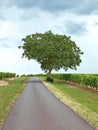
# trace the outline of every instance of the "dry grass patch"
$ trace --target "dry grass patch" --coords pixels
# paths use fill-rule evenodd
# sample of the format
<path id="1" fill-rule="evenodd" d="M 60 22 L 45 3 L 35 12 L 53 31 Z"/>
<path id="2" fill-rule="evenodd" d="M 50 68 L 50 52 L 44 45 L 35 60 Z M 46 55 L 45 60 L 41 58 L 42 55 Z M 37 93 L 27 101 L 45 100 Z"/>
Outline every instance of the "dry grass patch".
<path id="1" fill-rule="evenodd" d="M 8 82 L 3 80 L 0 80 L 0 86 L 3 86 L 8 85 Z"/>

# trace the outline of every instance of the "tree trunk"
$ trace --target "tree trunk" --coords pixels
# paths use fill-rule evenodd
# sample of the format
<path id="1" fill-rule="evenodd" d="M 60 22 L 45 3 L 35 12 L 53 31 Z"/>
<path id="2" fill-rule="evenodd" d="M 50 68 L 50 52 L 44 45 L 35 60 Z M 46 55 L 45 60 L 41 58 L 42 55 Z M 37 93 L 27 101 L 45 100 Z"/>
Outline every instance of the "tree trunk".
<path id="1" fill-rule="evenodd" d="M 49 70 L 47 74 L 48 78 L 52 77 L 51 76 L 51 70 Z"/>

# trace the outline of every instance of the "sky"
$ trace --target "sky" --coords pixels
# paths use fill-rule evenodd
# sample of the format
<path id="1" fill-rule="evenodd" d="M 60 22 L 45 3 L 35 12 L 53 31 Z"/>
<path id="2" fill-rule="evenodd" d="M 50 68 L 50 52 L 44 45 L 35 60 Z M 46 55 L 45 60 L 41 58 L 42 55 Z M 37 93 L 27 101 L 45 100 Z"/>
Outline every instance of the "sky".
<path id="1" fill-rule="evenodd" d="M 60 34 L 64 35 L 71 36 L 71 40 L 75 41 L 75 42 L 80 49 L 84 52 L 84 54 L 81 58 L 82 62 L 78 68 L 77 66 L 77 71 L 73 70 L 69 70 L 65 73 L 96 73 L 98 74 L 98 61 L 95 60 L 98 58 L 98 4 L 98 0 L 51 0 L 18 0 L 9 0 L 3 1 L 5 0 L 0 0 L 0 72 L 12 72 L 20 75 L 25 74 L 33 74 L 44 73 L 41 69 L 39 64 L 33 60 L 28 61 L 27 59 L 23 58 L 21 58 L 23 50 L 19 49 L 18 50 L 18 46 L 24 45 L 21 39 L 27 36 L 28 35 L 38 32 L 43 33 L 49 30 L 56 34 Z M 62 69 L 57 72 L 60 73 L 64 73 L 66 72 Z M 55 72 L 54 70 L 53 73 Z"/>

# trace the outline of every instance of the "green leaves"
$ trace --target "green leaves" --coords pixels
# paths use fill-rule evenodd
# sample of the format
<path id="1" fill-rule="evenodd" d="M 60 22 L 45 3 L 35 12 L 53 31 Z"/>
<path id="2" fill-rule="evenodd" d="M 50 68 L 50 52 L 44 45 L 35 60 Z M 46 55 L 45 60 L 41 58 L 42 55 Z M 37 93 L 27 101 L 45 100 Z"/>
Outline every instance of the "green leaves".
<path id="1" fill-rule="evenodd" d="M 33 59 L 39 62 L 41 65 L 42 71 L 43 69 L 46 73 L 47 72 L 54 69 L 55 70 L 60 70 L 58 69 L 62 68 L 66 70 L 71 69 L 76 69 L 76 67 L 80 65 L 81 61 L 80 56 L 84 53 L 79 49 L 81 48 L 77 47 L 75 42 L 70 39 L 71 38 L 70 36 L 68 37 L 65 35 L 54 34 L 50 31 L 48 31 L 44 33 L 37 33 L 27 36 L 21 40 L 24 42 L 23 46 L 22 46 L 18 48 L 22 48 L 24 51 L 22 55 L 22 56 L 27 58 L 30 59 L 28 60 Z"/>

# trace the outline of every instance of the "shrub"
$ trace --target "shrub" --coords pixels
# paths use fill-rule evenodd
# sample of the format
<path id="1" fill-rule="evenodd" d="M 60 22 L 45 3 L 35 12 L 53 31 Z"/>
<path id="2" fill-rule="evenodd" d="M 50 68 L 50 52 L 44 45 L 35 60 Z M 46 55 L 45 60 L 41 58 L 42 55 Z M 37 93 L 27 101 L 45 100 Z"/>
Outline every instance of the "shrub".
<path id="1" fill-rule="evenodd" d="M 47 77 L 46 80 L 48 82 L 53 82 L 55 81 L 51 78 Z"/>

